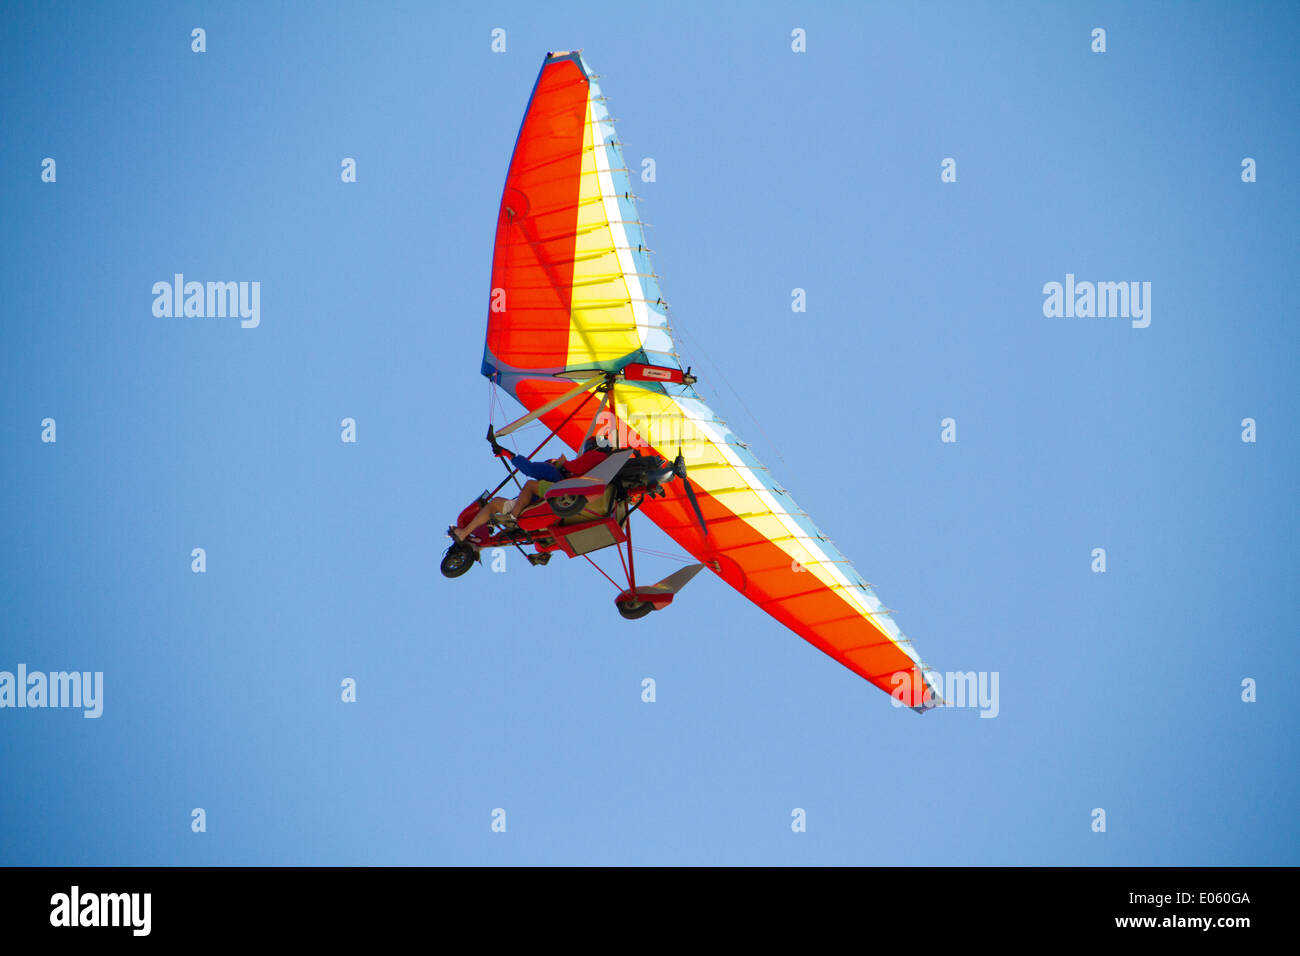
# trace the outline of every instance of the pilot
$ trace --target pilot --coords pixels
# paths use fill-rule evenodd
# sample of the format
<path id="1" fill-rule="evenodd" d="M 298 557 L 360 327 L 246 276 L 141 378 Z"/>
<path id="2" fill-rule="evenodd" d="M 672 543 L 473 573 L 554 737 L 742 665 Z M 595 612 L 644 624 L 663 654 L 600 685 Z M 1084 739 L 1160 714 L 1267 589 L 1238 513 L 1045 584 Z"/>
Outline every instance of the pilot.
<path id="1" fill-rule="evenodd" d="M 499 497 L 491 499 L 478 513 L 465 528 L 452 528 L 451 533 L 457 541 L 463 541 L 472 533 L 495 516 L 500 521 L 512 522 L 525 510 L 537 502 L 553 484 L 564 479 L 583 475 L 601 463 L 614 449 L 602 438 L 592 437 L 585 442 L 582 454 L 570 461 L 563 455 L 536 463 L 521 455 L 513 455 L 492 438 L 493 452 L 499 457 L 508 458 L 514 467 L 529 478 L 516 497 L 508 499 Z"/>

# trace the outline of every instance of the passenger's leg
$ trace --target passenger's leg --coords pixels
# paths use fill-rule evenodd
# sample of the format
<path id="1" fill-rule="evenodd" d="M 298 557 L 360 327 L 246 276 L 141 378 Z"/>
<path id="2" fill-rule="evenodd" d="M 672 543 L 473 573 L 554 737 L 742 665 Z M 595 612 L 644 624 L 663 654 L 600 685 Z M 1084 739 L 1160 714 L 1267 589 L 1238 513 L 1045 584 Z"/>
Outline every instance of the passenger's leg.
<path id="1" fill-rule="evenodd" d="M 480 509 L 478 513 L 466 528 L 462 529 L 458 528 L 453 529 L 453 534 L 458 541 L 463 541 L 472 533 L 490 520 L 492 516 L 498 514 L 509 499 L 497 497 L 492 499 Z"/>
<path id="2" fill-rule="evenodd" d="M 531 505 L 535 496 L 538 482 L 535 480 L 529 480 L 523 485 L 519 495 L 516 497 L 514 506 L 507 513 L 511 518 L 516 518 Z"/>

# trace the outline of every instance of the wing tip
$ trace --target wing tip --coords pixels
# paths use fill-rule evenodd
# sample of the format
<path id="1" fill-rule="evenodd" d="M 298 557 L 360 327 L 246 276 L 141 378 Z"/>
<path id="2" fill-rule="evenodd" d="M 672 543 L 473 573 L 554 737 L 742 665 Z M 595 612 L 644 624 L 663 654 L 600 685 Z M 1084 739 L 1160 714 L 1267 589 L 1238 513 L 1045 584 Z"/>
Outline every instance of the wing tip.
<path id="1" fill-rule="evenodd" d="M 543 63 L 543 70 L 550 65 L 567 61 L 573 62 L 579 69 L 586 79 L 590 80 L 591 74 L 582 56 L 582 48 L 572 50 L 554 51 L 548 51 Z"/>

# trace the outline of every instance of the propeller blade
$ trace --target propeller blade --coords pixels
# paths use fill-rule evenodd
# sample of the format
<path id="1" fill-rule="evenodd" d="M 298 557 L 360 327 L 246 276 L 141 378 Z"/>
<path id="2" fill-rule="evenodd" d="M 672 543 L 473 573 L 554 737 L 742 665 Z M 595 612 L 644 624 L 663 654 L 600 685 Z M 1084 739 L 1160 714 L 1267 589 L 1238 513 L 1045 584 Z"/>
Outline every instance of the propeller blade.
<path id="1" fill-rule="evenodd" d="M 708 529 L 694 491 L 687 478 L 687 469 L 684 457 L 679 448 L 679 453 L 673 464 L 673 472 L 675 476 L 682 480 L 688 497 L 694 510 L 700 525 L 706 537 L 708 536 Z"/>
<path id="2" fill-rule="evenodd" d="M 708 538 L 708 528 L 699 505 L 694 491 L 690 483 L 683 472 L 682 478 L 687 495 L 694 510 L 704 535 Z"/>

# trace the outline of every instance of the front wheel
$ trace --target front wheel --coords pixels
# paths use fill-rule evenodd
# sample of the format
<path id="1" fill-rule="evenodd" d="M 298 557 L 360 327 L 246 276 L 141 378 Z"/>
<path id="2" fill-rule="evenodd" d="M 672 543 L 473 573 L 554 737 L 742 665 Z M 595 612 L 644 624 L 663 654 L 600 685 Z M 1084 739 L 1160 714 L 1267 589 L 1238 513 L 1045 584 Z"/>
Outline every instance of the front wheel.
<path id="1" fill-rule="evenodd" d="M 455 578 L 464 574 L 472 567 L 476 556 L 475 549 L 470 545 L 463 543 L 454 543 L 447 551 L 440 564 L 440 571 L 446 578 Z"/>
<path id="2" fill-rule="evenodd" d="M 636 620 L 644 617 L 654 610 L 654 605 L 648 601 L 635 600 L 624 602 L 618 602 L 617 607 L 621 616 L 629 620 Z"/>

